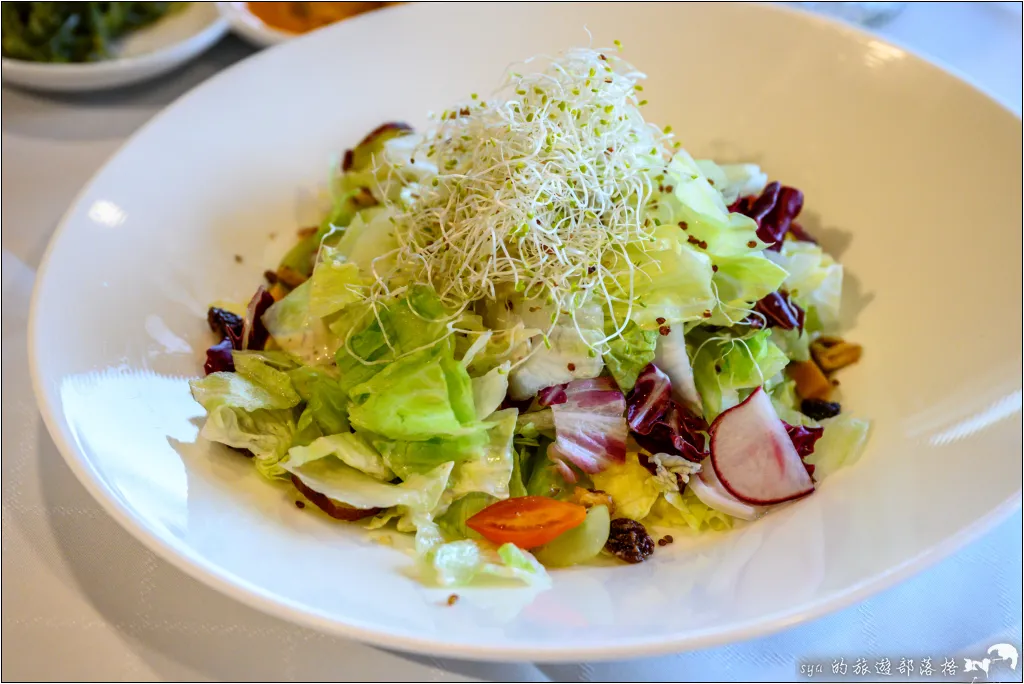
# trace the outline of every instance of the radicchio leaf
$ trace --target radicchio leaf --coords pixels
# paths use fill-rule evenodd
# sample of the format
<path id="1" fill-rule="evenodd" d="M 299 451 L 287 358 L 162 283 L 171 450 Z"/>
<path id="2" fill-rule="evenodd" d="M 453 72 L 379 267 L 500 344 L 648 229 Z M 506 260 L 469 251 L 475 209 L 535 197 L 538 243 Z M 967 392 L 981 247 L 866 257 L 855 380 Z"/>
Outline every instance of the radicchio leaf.
<path id="1" fill-rule="evenodd" d="M 262 350 L 269 336 L 268 331 L 262 320 L 262 316 L 274 302 L 273 297 L 262 285 L 256 292 L 248 305 L 242 335 L 242 349 L 255 350 Z"/>
<path id="2" fill-rule="evenodd" d="M 651 453 L 664 453 L 677 454 L 695 463 L 699 463 L 708 455 L 706 436 L 708 428 L 706 421 L 671 399 L 671 382 L 666 374 L 652 364 L 648 364 L 640 374 L 627 400 L 626 414 L 629 427 L 639 445 Z"/>
<path id="3" fill-rule="evenodd" d="M 792 442 L 799 456 L 804 459 L 813 453 L 817 440 L 821 438 L 824 428 L 818 427 L 794 426 L 783 421 L 786 431 Z M 813 475 L 815 465 L 805 463 L 805 467 L 809 475 Z"/>
<path id="4" fill-rule="evenodd" d="M 231 372 L 235 370 L 231 351 L 245 349 L 262 350 L 269 336 L 269 332 L 262 321 L 262 316 L 274 302 L 273 298 L 265 288 L 260 287 L 250 302 L 244 319 L 224 309 L 213 307 L 208 310 L 207 321 L 212 331 L 221 335 L 221 340 L 207 350 L 206 361 L 203 368 L 207 375 L 217 371 Z"/>
<path id="5" fill-rule="evenodd" d="M 538 393 L 536 398 L 539 405 L 545 407 L 567 402 L 566 384 L 560 384 L 541 389 Z"/>
<path id="6" fill-rule="evenodd" d="M 799 241 L 808 242 L 818 244 L 817 240 L 804 229 L 801 224 L 794 221 L 790 224 L 789 231 L 793 238 Z"/>
<path id="7" fill-rule="evenodd" d="M 204 370 L 207 375 L 216 372 L 233 372 L 235 369 L 232 355 L 233 345 L 232 340 L 228 337 L 224 337 L 221 341 L 209 348 L 206 353 L 206 361 L 204 365 Z"/>
<path id="8" fill-rule="evenodd" d="M 756 303 L 754 309 L 766 317 L 768 327 L 776 327 L 786 330 L 798 329 L 802 333 L 805 320 L 805 311 L 788 297 L 788 293 L 778 291 L 767 295 Z"/>
<path id="9" fill-rule="evenodd" d="M 548 448 L 548 456 L 556 463 L 567 481 L 574 482 L 576 477 L 568 462 L 587 473 L 601 472 L 612 462 L 625 462 L 626 440 L 628 432 L 624 415 L 627 406 L 624 397 L 611 378 L 601 377 L 592 379 L 578 380 L 568 383 L 564 389 L 566 400 L 551 406 L 556 430 L 556 441 Z"/>
<path id="10" fill-rule="evenodd" d="M 803 208 L 803 193 L 798 189 L 781 185 L 777 180 L 766 186 L 760 196 L 740 198 L 729 207 L 730 211 L 743 214 L 753 219 L 758 225 L 757 234 L 760 239 L 769 245 L 767 249 L 778 251 L 786 234 L 792 231 L 797 239 L 814 241 L 800 226 L 793 223 Z"/>

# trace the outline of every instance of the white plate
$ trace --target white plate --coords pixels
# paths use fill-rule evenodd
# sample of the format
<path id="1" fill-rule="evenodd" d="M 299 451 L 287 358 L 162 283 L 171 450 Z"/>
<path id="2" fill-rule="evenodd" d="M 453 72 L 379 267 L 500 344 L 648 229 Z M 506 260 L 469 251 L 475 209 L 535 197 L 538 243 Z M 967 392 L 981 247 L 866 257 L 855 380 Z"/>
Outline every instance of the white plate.
<path id="1" fill-rule="evenodd" d="M 2 58 L 2 75 L 4 82 L 40 90 L 67 92 L 97 90 L 132 84 L 160 75 L 192 59 L 216 43 L 226 32 L 228 24 L 219 14 L 213 3 L 193 2 L 181 11 L 170 15 L 149 26 L 126 35 L 115 48 L 115 56 L 109 60 L 91 63 L 59 64 L 38 63 L 6 58 Z"/>
<path id="2" fill-rule="evenodd" d="M 65 216 L 39 273 L 30 326 L 33 374 L 42 414 L 70 467 L 110 514 L 151 548 L 193 576 L 251 605 L 303 624 L 393 648 L 476 658 L 551 660 L 617 658 L 707 646 L 775 631 L 853 603 L 949 554 L 1019 506 L 1021 486 L 1021 121 L 975 89 L 912 55 L 853 29 L 788 10 L 752 5 L 688 4 L 413 5 L 362 16 L 256 56 L 199 86 L 140 131 L 96 177 Z M 599 45 L 622 39 L 629 59 L 650 73 L 648 118 L 673 125 L 690 151 L 726 160 L 750 159 L 807 193 L 805 223 L 847 266 L 845 305 L 852 337 L 867 346 L 863 361 L 843 376 L 846 407 L 875 419 L 871 447 L 858 465 L 831 478 L 813 495 L 732 533 L 673 544 L 639 566 L 584 567 L 555 572 L 553 589 L 464 589 L 455 607 L 441 605 L 448 591 L 424 588 L 403 574 L 410 560 L 398 550 L 370 542 L 362 531 L 293 506 L 294 494 L 261 481 L 244 457 L 195 440 L 202 411 L 190 398 L 185 378 L 201 373 L 202 350 L 212 342 L 203 317 L 211 300 L 245 299 L 301 227 L 318 218 L 315 190 L 324 186 L 329 160 L 384 120 L 424 123 L 426 113 L 498 84 L 504 67 L 518 59 L 586 42 L 585 24 Z"/>

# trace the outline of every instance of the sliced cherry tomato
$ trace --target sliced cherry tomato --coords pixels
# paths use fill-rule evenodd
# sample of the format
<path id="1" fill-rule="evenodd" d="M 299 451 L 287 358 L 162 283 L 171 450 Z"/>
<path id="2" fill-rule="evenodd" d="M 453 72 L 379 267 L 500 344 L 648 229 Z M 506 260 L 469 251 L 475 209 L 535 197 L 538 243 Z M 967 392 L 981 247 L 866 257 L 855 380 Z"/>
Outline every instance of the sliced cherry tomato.
<path id="1" fill-rule="evenodd" d="M 548 543 L 565 532 L 582 524 L 586 518 L 587 512 L 585 506 L 540 496 L 526 496 L 502 500 L 485 508 L 467 520 L 466 525 L 490 541 L 499 544 L 510 542 L 523 549 L 529 549 Z"/>

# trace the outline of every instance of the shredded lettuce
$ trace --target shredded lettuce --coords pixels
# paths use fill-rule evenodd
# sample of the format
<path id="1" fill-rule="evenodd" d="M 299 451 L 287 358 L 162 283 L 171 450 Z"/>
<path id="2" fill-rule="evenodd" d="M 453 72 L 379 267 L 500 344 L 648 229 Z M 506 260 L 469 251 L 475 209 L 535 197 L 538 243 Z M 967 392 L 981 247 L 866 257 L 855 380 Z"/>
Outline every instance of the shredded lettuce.
<path id="1" fill-rule="evenodd" d="M 391 484 L 371 476 L 345 463 L 335 451 L 321 457 L 301 462 L 292 462 L 290 456 L 279 463 L 280 467 L 297 476 L 310 488 L 330 498 L 360 509 L 385 508 L 400 506 L 404 512 L 411 514 L 430 515 L 437 506 L 445 489 L 453 464 L 445 463 L 424 474 L 412 474 L 401 483 Z"/>
<path id="2" fill-rule="evenodd" d="M 813 453 L 805 458 L 805 462 L 815 466 L 814 475 L 815 480 L 819 481 L 829 476 L 840 468 L 851 466 L 859 459 L 866 445 L 871 425 L 868 421 L 844 414 L 833 418 L 821 421 L 821 425 L 825 428 L 821 438 L 817 442 Z"/>
<path id="3" fill-rule="evenodd" d="M 509 365 L 505 363 L 492 369 L 480 376 L 471 379 L 476 419 L 483 420 L 496 411 L 505 399 L 508 389 L 508 381 Z"/>
<path id="4" fill-rule="evenodd" d="M 690 489 L 686 488 L 681 495 L 679 492 L 667 492 L 653 504 L 648 516 L 642 521 L 646 524 L 664 527 L 686 527 L 698 533 L 710 530 L 719 531 L 731 528 L 733 524 L 733 517 L 704 505 Z"/>
<path id="5" fill-rule="evenodd" d="M 801 330 L 797 329 L 787 330 L 777 327 L 771 329 L 771 341 L 782 350 L 785 355 L 792 361 L 801 362 L 811 360 L 809 346 L 811 341 L 807 329 Z"/>
<path id="6" fill-rule="evenodd" d="M 715 308 L 716 299 L 712 289 L 712 263 L 710 257 L 687 242 L 687 233 L 674 224 L 654 228 L 654 242 L 638 244 L 629 248 L 629 257 L 634 266 L 632 271 L 620 271 L 617 276 L 617 286 L 626 298 L 630 289 L 629 282 L 633 282 L 633 304 L 630 318 L 643 328 L 656 330 L 661 326 L 702 319 L 704 312 Z M 614 305 L 618 320 L 624 319 L 629 306 L 621 302 Z"/>
<path id="7" fill-rule="evenodd" d="M 321 435 L 332 435 L 350 430 L 347 414 L 348 398 L 334 375 L 322 367 L 304 366 L 287 372 L 296 390 L 306 404 L 298 423 L 299 431 L 312 430 Z"/>
<path id="8" fill-rule="evenodd" d="M 453 470 L 451 480 L 451 490 L 454 496 L 475 492 L 481 492 L 500 498 L 507 498 L 509 494 L 509 485 L 514 469 L 514 451 L 512 442 L 518 413 L 518 409 L 506 409 L 492 414 L 488 421 L 492 426 L 487 433 L 487 442 L 484 448 L 474 453 L 471 458 L 457 462 Z"/>
<path id="9" fill-rule="evenodd" d="M 834 330 L 839 326 L 839 322 L 843 274 L 843 267 L 817 245 L 813 243 L 794 240 L 784 240 L 779 252 L 765 252 L 766 256 L 783 268 L 787 274 L 783 286 L 798 304 L 810 314 L 812 309 L 823 330 Z"/>
<path id="10" fill-rule="evenodd" d="M 470 383 L 451 385 L 442 363 L 444 350 L 436 347 L 391 362 L 369 380 L 353 387 L 349 394 L 353 401 L 349 411 L 349 418 L 353 426 L 396 440 L 425 440 L 436 436 L 465 434 L 468 430 L 459 418 L 467 409 L 475 419 Z"/>
<path id="11" fill-rule="evenodd" d="M 480 535 L 466 525 L 466 521 L 477 513 L 498 500 L 496 497 L 480 492 L 475 492 L 464 495 L 453 502 L 444 513 L 435 520 L 437 524 L 447 539 L 457 540 L 462 539 L 482 539 Z"/>
<path id="12" fill-rule="evenodd" d="M 711 256 L 718 264 L 718 259 L 742 256 L 763 249 L 764 245 L 756 235 L 757 225 L 752 219 L 737 213 L 730 213 L 721 193 L 709 183 L 694 160 L 685 151 L 679 151 L 668 166 L 666 183 L 670 182 L 673 190 L 659 198 L 658 216 L 662 223 L 676 227 L 681 223 L 685 225 L 685 234 L 707 245 L 701 251 Z"/>
<path id="13" fill-rule="evenodd" d="M 513 468 L 509 483 L 509 497 L 518 497 L 527 496 L 526 484 L 530 473 L 528 469 L 530 457 L 529 453 L 525 447 L 517 447 L 513 437 L 513 449 L 512 453 L 513 463 Z"/>
<path id="14" fill-rule="evenodd" d="M 354 433 L 346 432 L 318 438 L 308 446 L 293 447 L 288 452 L 287 469 L 299 468 L 308 463 L 331 456 L 345 464 L 381 481 L 389 481 L 394 478 L 394 473 L 387 465 L 382 457 L 364 436 Z"/>
<path id="15" fill-rule="evenodd" d="M 325 246 L 320 249 L 317 263 L 310 278 L 309 311 L 312 316 L 323 318 L 342 310 L 347 306 L 360 301 L 363 296 L 364 285 L 357 264 L 348 261 L 335 249 Z"/>
<path id="16" fill-rule="evenodd" d="M 393 213 L 387 210 L 369 209 L 355 216 L 344 232 L 337 244 L 335 258 L 339 257 L 352 268 L 352 272 L 363 277 L 373 277 L 374 273 L 384 276 L 393 269 L 393 260 L 387 258 L 387 254 L 394 251 L 398 246 L 394 226 L 391 221 Z"/>
<path id="17" fill-rule="evenodd" d="M 421 576 L 425 583 L 445 587 L 462 586 L 470 584 L 479 579 L 490 578 L 520 581 L 529 585 L 544 586 L 550 584 L 550 579 L 542 565 L 528 552 L 509 543 L 493 549 L 483 543 L 468 539 L 446 543 L 437 525 L 421 525 L 417 533 L 416 548 Z"/>
<path id="18" fill-rule="evenodd" d="M 264 315 L 262 321 L 276 344 L 282 349 L 308 365 L 324 365 L 329 364 L 340 342 L 323 320 L 310 312 L 310 294 L 311 282 L 307 280 L 271 306 Z"/>
<path id="19" fill-rule="evenodd" d="M 275 478 L 285 474 L 279 463 L 291 445 L 296 426 L 293 410 L 287 409 L 274 410 L 261 409 L 248 412 L 242 409 L 225 405 L 220 405 L 208 410 L 208 415 L 200 434 L 203 438 L 252 453 L 257 470 L 266 477 Z"/>
<path id="20" fill-rule="evenodd" d="M 604 365 L 601 355 L 593 351 L 593 346 L 604 337 L 604 315 L 602 307 L 595 301 L 586 302 L 577 309 L 572 316 L 555 314 L 546 304 L 510 298 L 515 311 L 523 311 L 523 315 L 513 314 L 514 318 L 533 328 L 542 328 L 546 331 L 550 326 L 552 316 L 557 316 L 557 323 L 546 336 L 537 336 L 531 341 L 536 348 L 532 355 L 511 371 L 509 379 L 509 394 L 513 399 L 520 400 L 532 397 L 541 389 L 557 384 L 564 384 L 578 378 L 591 378 L 599 375 Z M 499 316 L 494 319 L 500 326 L 503 318 Z M 538 309 L 531 313 L 530 308 Z"/>
<path id="21" fill-rule="evenodd" d="M 481 424 L 478 428 L 467 433 L 451 437 L 436 437 L 419 441 L 400 441 L 374 440 L 374 444 L 380 451 L 389 467 L 402 478 L 406 477 L 410 474 L 426 472 L 445 462 L 451 461 L 457 463 L 479 457 L 485 452 L 489 444 L 486 424 Z"/>
<path id="22" fill-rule="evenodd" d="M 619 335 L 610 341 L 608 350 L 604 355 L 604 362 L 621 390 L 626 393 L 633 388 L 640 373 L 655 357 L 655 351 L 658 340 L 658 332 L 654 330 L 644 330 L 631 319 Z M 610 321 L 606 323 L 606 334 L 614 333 L 613 326 Z"/>
<path id="23" fill-rule="evenodd" d="M 693 361 L 694 379 L 703 403 L 705 417 L 710 421 L 724 410 L 740 402 L 740 391 L 761 386 L 778 374 L 788 365 L 789 359 L 770 339 L 770 330 L 764 329 L 744 338 L 709 338 L 701 343 Z"/>
<path id="24" fill-rule="evenodd" d="M 783 268 L 764 256 L 765 252 L 752 252 L 742 255 L 716 259 L 715 263 L 718 268 L 714 278 L 719 298 L 726 308 L 742 309 L 779 289 L 787 277 L 787 273 Z"/>
<path id="25" fill-rule="evenodd" d="M 811 426 L 817 426 L 817 422 L 800 412 L 800 400 L 795 390 L 795 382 L 789 378 L 777 384 L 768 392 L 778 417 L 790 425 Z"/>
<path id="26" fill-rule="evenodd" d="M 558 499 L 568 498 L 574 492 L 574 485 L 567 483 L 557 466 L 545 457 L 538 455 L 537 459 L 544 459 L 534 465 L 526 485 L 527 494 L 533 496 L 541 496 Z"/>
<path id="27" fill-rule="evenodd" d="M 718 165 L 708 160 L 699 160 L 695 162 L 708 178 L 714 180 L 715 187 L 721 194 L 726 205 L 730 205 L 740 197 L 755 196 L 761 194 L 768 182 L 768 176 L 755 164 L 728 164 Z"/>
<path id="28" fill-rule="evenodd" d="M 343 324 L 345 317 L 333 324 L 333 329 L 344 342 L 337 351 L 335 358 L 342 388 L 346 391 L 369 381 L 379 373 L 393 365 L 388 362 L 395 359 L 405 361 L 412 352 L 435 350 L 446 340 L 446 312 L 435 292 L 429 287 L 414 286 L 409 295 L 386 306 L 366 307 Z"/>
<path id="29" fill-rule="evenodd" d="M 232 355 L 236 372 L 214 372 L 204 378 L 190 381 L 193 398 L 209 412 L 221 405 L 249 411 L 260 409 L 287 409 L 295 406 L 302 400 L 293 386 L 287 373 L 280 370 L 274 365 L 289 364 L 287 360 L 261 353 L 235 351 Z M 275 359 L 280 363 L 273 363 Z"/>

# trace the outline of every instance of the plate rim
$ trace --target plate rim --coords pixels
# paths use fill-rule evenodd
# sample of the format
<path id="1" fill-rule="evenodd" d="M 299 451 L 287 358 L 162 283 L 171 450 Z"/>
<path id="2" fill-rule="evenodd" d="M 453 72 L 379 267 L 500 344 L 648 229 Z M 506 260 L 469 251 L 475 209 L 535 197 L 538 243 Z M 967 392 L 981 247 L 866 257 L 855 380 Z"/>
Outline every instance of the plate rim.
<path id="1" fill-rule="evenodd" d="M 69 425 L 58 417 L 59 401 L 49 401 L 50 394 L 41 376 L 39 333 L 43 314 L 39 311 L 39 295 L 48 276 L 52 254 L 84 198 L 89 195 L 100 178 L 128 146 L 182 103 L 211 87 L 238 67 L 276 52 L 272 49 L 261 51 L 218 72 L 174 100 L 128 137 L 83 185 L 61 217 L 40 260 L 30 301 L 27 334 L 29 371 L 36 404 L 50 436 L 68 467 L 101 508 L 145 547 L 193 579 L 249 607 L 296 625 L 380 647 L 425 655 L 457 657 L 483 661 L 521 661 L 544 662 L 599 661 L 670 654 L 734 643 L 769 635 L 847 608 L 937 564 L 998 525 L 1023 506 L 1021 489 L 942 540 L 890 569 L 874 574 L 840 592 L 797 609 L 781 611 L 681 637 L 677 636 L 629 638 L 591 646 L 512 646 L 459 643 L 366 625 L 357 619 L 338 619 L 274 594 L 226 570 L 186 546 L 163 537 L 137 517 L 123 499 L 105 483 L 76 443 Z M 899 49 L 921 64 L 962 82 L 1020 122 L 1021 116 L 968 76 L 934 58 L 861 27 L 790 6 L 770 5 L 768 10 L 792 14 L 800 20 L 816 22 L 862 41 L 867 38 Z M 365 19 L 365 15 L 351 18 L 346 23 Z M 402 11 L 402 7 L 388 7 L 385 11 Z M 286 42 L 291 45 L 307 36 Z"/>

